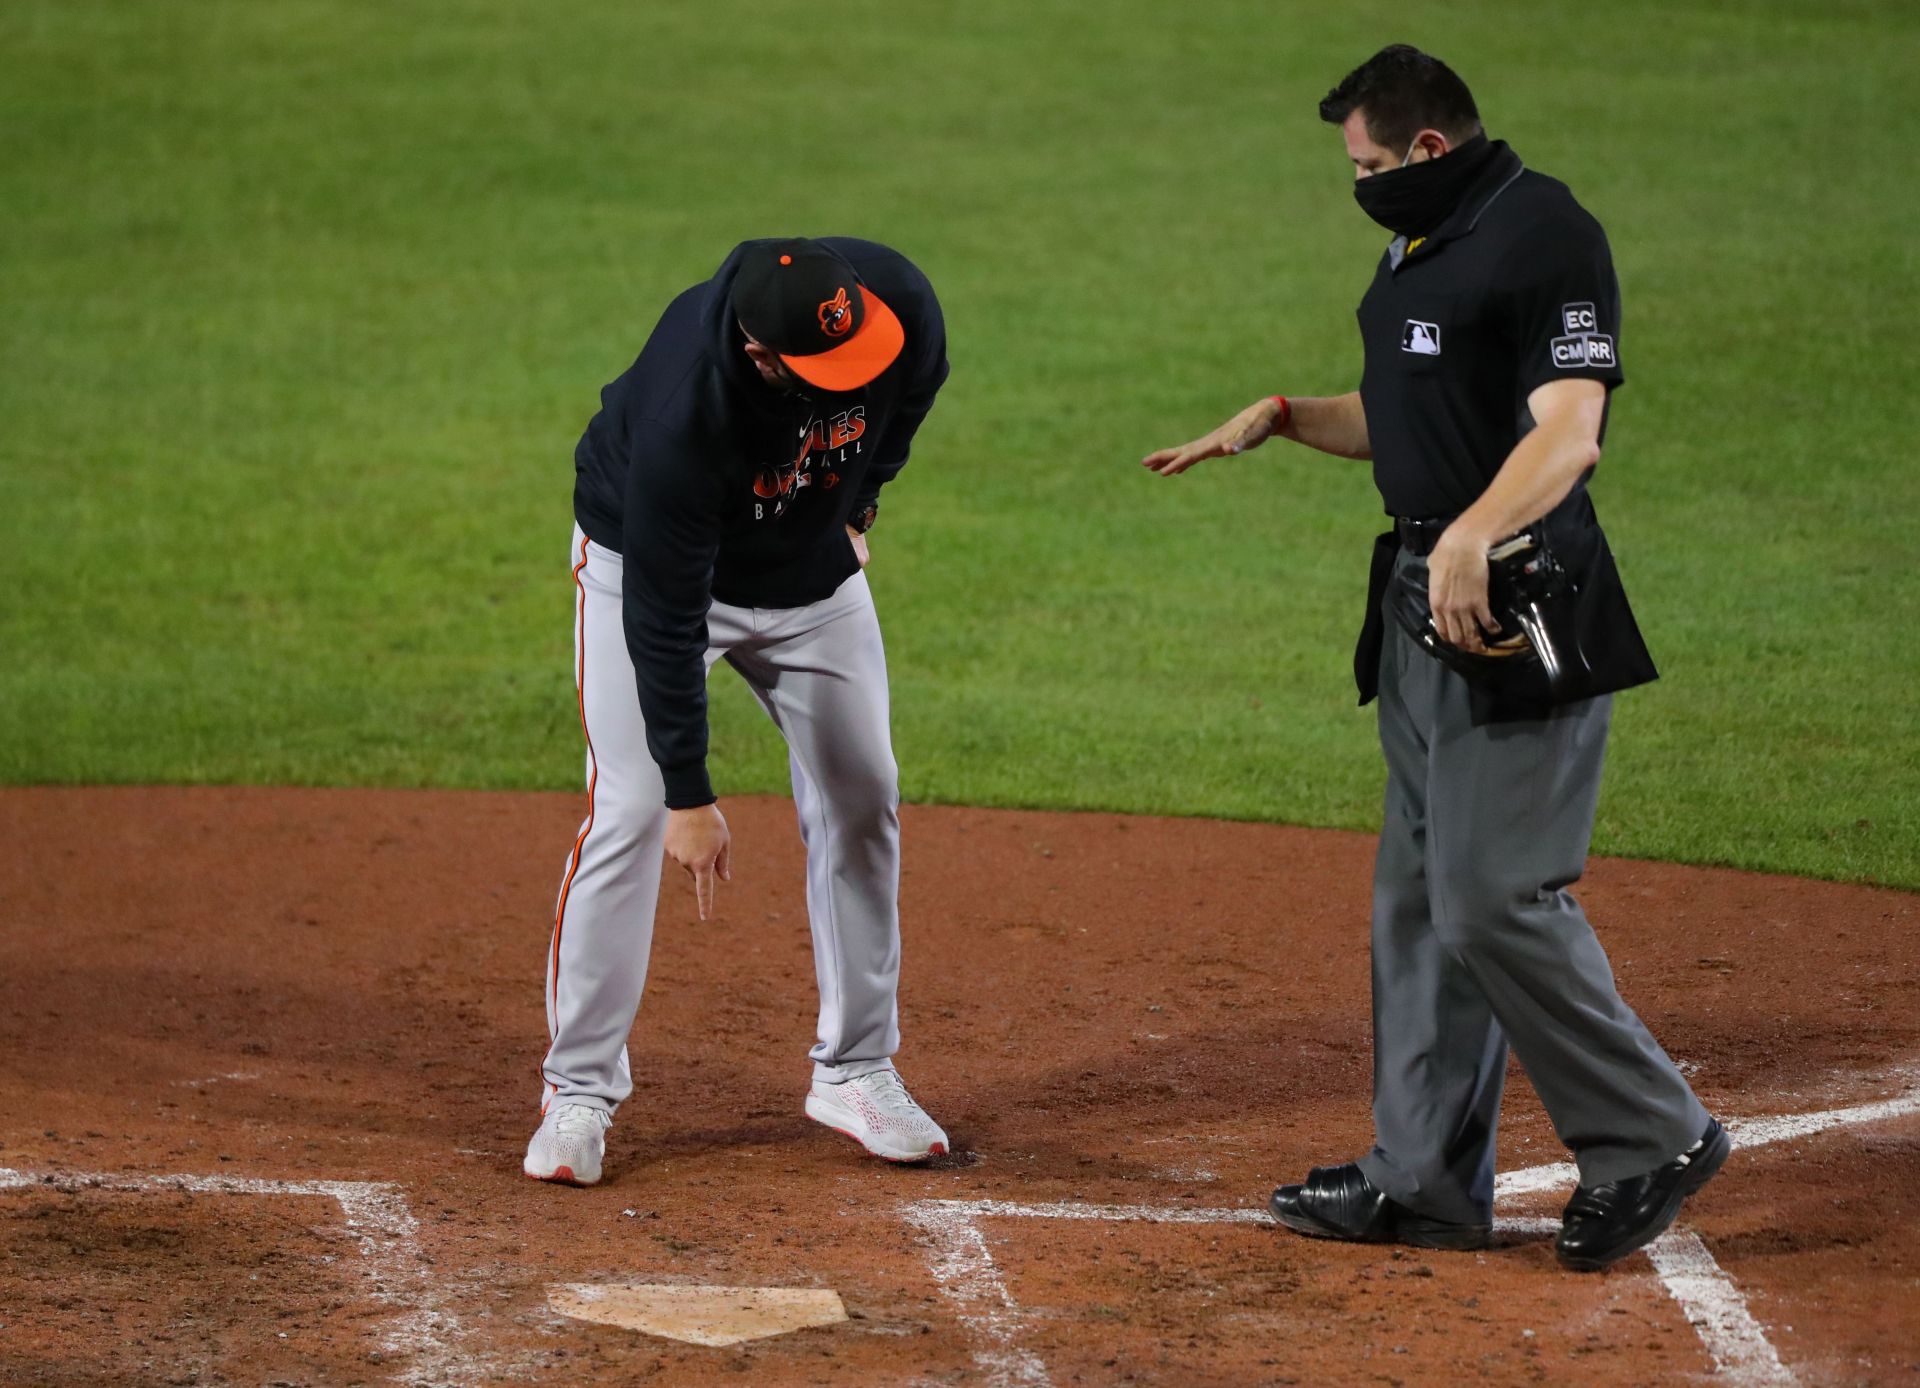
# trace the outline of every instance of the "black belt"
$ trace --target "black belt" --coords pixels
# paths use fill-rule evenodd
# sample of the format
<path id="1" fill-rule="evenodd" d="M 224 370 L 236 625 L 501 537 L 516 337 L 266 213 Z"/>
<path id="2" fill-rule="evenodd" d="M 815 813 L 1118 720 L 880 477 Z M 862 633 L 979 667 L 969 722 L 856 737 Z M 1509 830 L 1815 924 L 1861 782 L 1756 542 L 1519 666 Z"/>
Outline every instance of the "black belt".
<path id="1" fill-rule="evenodd" d="M 1402 548 L 1417 558 L 1429 555 L 1442 535 L 1455 518 L 1403 518 L 1395 517 L 1395 527 Z"/>

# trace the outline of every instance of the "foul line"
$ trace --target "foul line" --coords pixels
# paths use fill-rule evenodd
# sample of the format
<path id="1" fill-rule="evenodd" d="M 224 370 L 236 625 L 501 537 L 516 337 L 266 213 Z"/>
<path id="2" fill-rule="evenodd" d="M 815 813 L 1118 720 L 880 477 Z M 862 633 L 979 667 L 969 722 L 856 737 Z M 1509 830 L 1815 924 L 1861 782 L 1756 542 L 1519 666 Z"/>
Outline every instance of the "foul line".
<path id="1" fill-rule="evenodd" d="M 1174 1224 L 1273 1224 L 1265 1210 L 1241 1207 L 1213 1208 L 932 1199 L 902 1206 L 903 1218 L 927 1237 L 931 1275 L 975 1339 L 974 1361 L 988 1388 L 1053 1388 L 1046 1366 L 1038 1355 L 1019 1344 L 1022 1314 L 978 1224 L 987 1217 Z M 1676 1225 L 1646 1250 L 1656 1275 L 1699 1336 L 1722 1381 L 1740 1388 L 1792 1388 L 1799 1381 L 1780 1359 L 1739 1289 L 1695 1233 Z M 1920 1112 L 1920 1066 L 1896 1070 L 1894 1078 L 1911 1086 L 1906 1093 L 1891 1099 L 1817 1112 L 1728 1121 L 1726 1126 L 1738 1148 L 1750 1148 Z M 1572 1163 L 1554 1163 L 1505 1174 L 1496 1181 L 1496 1198 L 1511 1200 L 1573 1185 L 1578 1173 Z M 1496 1218 L 1496 1232 L 1524 1235 L 1555 1234 L 1560 1221 L 1540 1216 Z"/>
<path id="2" fill-rule="evenodd" d="M 1725 1126 L 1737 1147 L 1755 1147 L 1812 1135 L 1842 1126 L 1849 1126 L 1905 1116 L 1920 1111 L 1920 1067 L 1907 1066 L 1894 1070 L 1888 1078 L 1909 1087 L 1904 1094 L 1885 1100 L 1803 1114 L 1728 1120 Z M 1496 1196 L 1517 1196 L 1569 1186 L 1578 1179 L 1575 1165 L 1562 1162 L 1503 1174 L 1496 1179 Z"/>
<path id="3" fill-rule="evenodd" d="M 374 1301 L 398 1308 L 388 1320 L 380 1346 L 383 1352 L 410 1356 L 400 1380 L 416 1384 L 443 1384 L 451 1364 L 450 1345 L 459 1328 L 458 1316 L 438 1305 L 417 1238 L 419 1226 L 400 1187 L 388 1182 L 330 1181 L 292 1181 L 183 1174 L 146 1175 L 69 1172 L 29 1172 L 0 1167 L 0 1190 L 50 1189 L 68 1193 L 102 1190 L 139 1192 L 176 1191 L 200 1194 L 325 1197 L 338 1202 L 348 1231 L 358 1239 Z"/>

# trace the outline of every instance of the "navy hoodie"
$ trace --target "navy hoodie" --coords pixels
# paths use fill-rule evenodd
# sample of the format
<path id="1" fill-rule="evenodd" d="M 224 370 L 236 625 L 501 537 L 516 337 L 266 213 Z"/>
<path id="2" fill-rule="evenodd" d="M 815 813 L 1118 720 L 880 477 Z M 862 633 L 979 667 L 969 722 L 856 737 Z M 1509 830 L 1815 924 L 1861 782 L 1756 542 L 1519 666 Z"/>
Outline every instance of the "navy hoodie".
<path id="1" fill-rule="evenodd" d="M 906 341 L 896 362 L 859 392 L 783 392 L 767 384 L 744 352 L 745 338 L 731 311 L 730 291 L 745 244 L 732 251 L 713 278 L 684 292 L 668 306 L 632 367 L 601 391 L 601 406 L 576 447 L 575 516 L 587 537 L 624 558 L 623 617 L 651 754 L 661 769 L 669 808 L 695 807 L 715 800 L 707 772 L 706 619 L 712 600 L 743 607 L 790 608 L 824 600 L 859 568 L 845 525 L 905 466 L 912 440 L 947 375 L 945 327 L 938 301 L 925 275 L 900 253 L 871 241 L 822 237 L 900 318 Z"/>

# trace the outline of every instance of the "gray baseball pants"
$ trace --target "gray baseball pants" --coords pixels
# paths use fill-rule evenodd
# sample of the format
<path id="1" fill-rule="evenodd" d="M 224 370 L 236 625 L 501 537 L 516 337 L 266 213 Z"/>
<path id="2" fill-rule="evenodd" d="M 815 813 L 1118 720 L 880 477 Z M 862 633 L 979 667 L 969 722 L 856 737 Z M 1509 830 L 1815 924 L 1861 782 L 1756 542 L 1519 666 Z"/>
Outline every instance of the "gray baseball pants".
<path id="1" fill-rule="evenodd" d="M 1492 1215 L 1497 1114 L 1511 1045 L 1587 1186 L 1639 1175 L 1670 1160 L 1699 1138 L 1709 1118 L 1680 1072 L 1618 993 L 1606 955 L 1569 888 L 1585 869 L 1612 703 L 1609 695 L 1557 708 L 1541 721 L 1472 725 L 1467 680 L 1422 651 L 1389 616 L 1379 679 L 1379 732 L 1388 771 L 1384 822 L 1376 863 L 1372 928 L 1375 1147 L 1360 1163 L 1369 1179 L 1394 1200 L 1432 1218 L 1484 1224 Z M 1425 571 L 1425 560 L 1402 552 L 1397 565 Z"/>
<path id="2" fill-rule="evenodd" d="M 807 859 L 807 896 L 820 1001 L 816 1042 L 810 1051 L 816 1079 L 844 1080 L 889 1067 L 899 1042 L 896 1001 L 900 956 L 897 898 L 899 873 L 897 768 L 890 745 L 888 685 L 880 628 L 864 573 L 856 573 L 825 601 L 790 609 L 748 609 L 715 602 L 709 611 L 707 667 L 723 658 L 740 673 L 788 743 L 792 786 Z M 588 813 L 565 864 L 548 961 L 547 1000 L 550 1046 L 543 1063 L 543 1106 L 556 1100 L 615 1110 L 633 1090 L 626 1043 L 642 999 L 661 879 L 667 815 L 662 778 L 650 755 L 622 618 L 622 557 L 586 538 L 576 526 L 573 536 L 576 677 L 587 742 Z"/>

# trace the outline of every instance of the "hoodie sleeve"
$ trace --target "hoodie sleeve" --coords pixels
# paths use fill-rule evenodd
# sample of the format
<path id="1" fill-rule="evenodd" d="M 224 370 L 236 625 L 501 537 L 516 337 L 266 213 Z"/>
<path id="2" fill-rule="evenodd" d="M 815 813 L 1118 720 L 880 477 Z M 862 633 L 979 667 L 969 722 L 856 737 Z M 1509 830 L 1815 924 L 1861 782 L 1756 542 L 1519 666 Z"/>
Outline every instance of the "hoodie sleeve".
<path id="1" fill-rule="evenodd" d="M 623 624 L 636 678 L 648 749 L 662 773 L 667 808 L 691 808 L 715 802 L 706 764 L 708 741 L 706 680 L 707 620 L 720 528 L 718 480 L 683 441 L 658 428 L 643 426 L 635 431 L 627 473 L 623 528 Z"/>
<path id="2" fill-rule="evenodd" d="M 915 290 L 908 349 L 913 353 L 912 374 L 896 406 L 853 506 L 856 512 L 876 503 L 881 487 L 895 478 L 905 467 L 915 435 L 928 414 L 949 373 L 946 335 L 942 310 L 929 282 L 914 268 Z"/>

